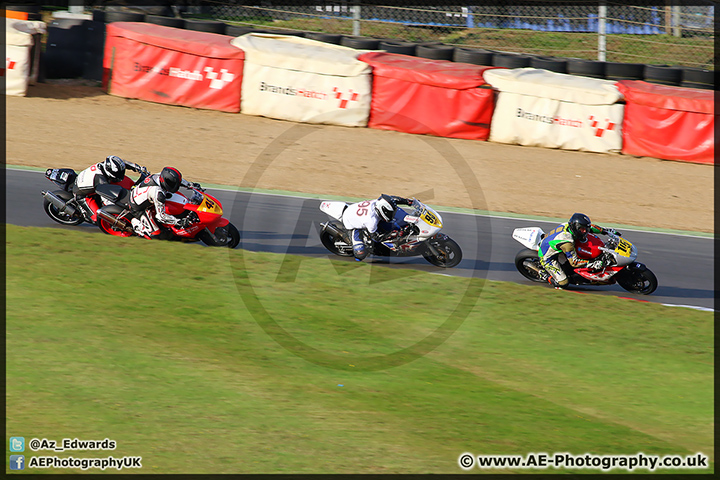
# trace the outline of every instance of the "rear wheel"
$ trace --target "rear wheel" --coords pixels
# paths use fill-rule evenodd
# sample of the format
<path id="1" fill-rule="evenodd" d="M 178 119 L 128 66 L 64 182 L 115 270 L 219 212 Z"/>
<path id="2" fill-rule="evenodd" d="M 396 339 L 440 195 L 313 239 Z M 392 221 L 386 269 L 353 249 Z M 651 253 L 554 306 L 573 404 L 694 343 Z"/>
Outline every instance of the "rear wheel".
<path id="1" fill-rule="evenodd" d="M 84 220 L 80 211 L 78 210 L 72 216 L 62 212 L 46 198 L 43 203 L 43 208 L 46 214 L 54 221 L 63 225 L 73 226 L 81 224 Z M 70 193 L 63 191 L 55 191 L 54 194 L 65 201 L 71 200 L 72 196 Z"/>
<path id="2" fill-rule="evenodd" d="M 519 251 L 515 258 L 515 265 L 518 271 L 526 278 L 532 281 L 540 283 L 546 282 L 541 273 L 543 269 L 540 263 L 540 260 L 536 251 L 528 249 Z"/>
<path id="3" fill-rule="evenodd" d="M 423 253 L 423 257 L 430 263 L 436 266 L 444 268 L 451 268 L 457 266 L 462 259 L 462 251 L 459 245 L 453 240 L 448 238 L 437 243 L 433 243 L 433 245 L 438 252 L 437 256 L 428 251 Z"/>
<path id="4" fill-rule="evenodd" d="M 129 220 L 123 218 L 118 220 L 118 223 L 114 224 L 103 218 L 98 215 L 98 226 L 105 234 L 122 237 L 129 237 L 133 235 L 133 231 L 131 226 Z M 118 218 L 124 210 L 122 208 L 115 206 L 108 206 L 103 208 L 104 211 L 116 218 Z"/>
<path id="5" fill-rule="evenodd" d="M 657 279 L 653 272 L 648 269 L 642 270 L 630 270 L 626 269 L 622 274 L 618 276 L 617 281 L 621 287 L 630 292 L 639 294 L 648 295 L 654 292 L 658 285 Z"/>
<path id="6" fill-rule="evenodd" d="M 337 239 L 336 237 L 326 230 L 321 233 L 321 241 L 324 246 L 332 253 L 339 256 L 353 256 L 352 246 L 347 244 L 341 239 Z"/>

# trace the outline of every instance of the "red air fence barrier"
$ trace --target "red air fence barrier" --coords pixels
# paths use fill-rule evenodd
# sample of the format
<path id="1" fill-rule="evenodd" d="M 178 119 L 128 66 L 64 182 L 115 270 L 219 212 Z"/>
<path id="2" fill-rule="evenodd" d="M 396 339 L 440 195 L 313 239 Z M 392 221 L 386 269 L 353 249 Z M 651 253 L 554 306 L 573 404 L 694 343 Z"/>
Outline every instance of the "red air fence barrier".
<path id="1" fill-rule="evenodd" d="M 624 80 L 617 83 L 620 92 L 625 96 L 626 104 L 623 125 L 623 154 L 710 164 L 714 164 L 714 91 L 658 85 L 636 80 Z"/>
<path id="2" fill-rule="evenodd" d="M 367 63 L 373 68 L 373 87 L 370 116 L 368 126 L 372 128 L 398 131 L 416 134 L 427 134 L 445 137 L 482 140 L 488 139 L 496 95 L 483 78 L 483 72 L 498 67 L 490 67 L 421 58 L 384 52 L 371 52 L 359 56 L 358 59 Z"/>
<path id="3" fill-rule="evenodd" d="M 236 113 L 240 111 L 240 100 L 244 52 L 229 43 L 234 37 L 138 22 L 115 22 L 107 24 L 104 60 L 103 86 L 109 94 L 161 103 Z"/>

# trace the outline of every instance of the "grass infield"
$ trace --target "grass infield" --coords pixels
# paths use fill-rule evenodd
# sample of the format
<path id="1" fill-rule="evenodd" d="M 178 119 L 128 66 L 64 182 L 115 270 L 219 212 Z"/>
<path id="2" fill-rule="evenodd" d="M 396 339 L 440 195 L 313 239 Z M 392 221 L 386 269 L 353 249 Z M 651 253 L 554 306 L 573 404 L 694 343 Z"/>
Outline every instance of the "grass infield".
<path id="1" fill-rule="evenodd" d="M 330 369 L 294 355 L 269 336 L 245 305 L 237 289 L 251 283 L 255 297 L 283 330 L 308 346 L 339 358 L 389 354 L 418 342 L 439 327 L 474 280 L 318 258 L 301 260 L 268 253 L 206 248 L 198 245 L 116 238 L 80 230 L 7 226 L 6 437 L 116 440 L 115 451 L 26 452 L 26 465 L 32 455 L 84 458 L 142 456 L 143 473 L 462 473 L 457 463 L 460 454 L 514 454 L 568 452 L 575 454 L 713 454 L 713 313 L 500 282 L 485 282 L 474 308 L 449 339 L 423 357 L 404 365 L 377 371 L 356 371 L 350 362 Z M 294 282 L 277 276 L 287 258 L 298 263 Z M 232 260 L 242 254 L 244 269 Z M 25 468 L 25 474 L 49 471 Z M 504 472 L 541 473 L 531 469 Z"/>

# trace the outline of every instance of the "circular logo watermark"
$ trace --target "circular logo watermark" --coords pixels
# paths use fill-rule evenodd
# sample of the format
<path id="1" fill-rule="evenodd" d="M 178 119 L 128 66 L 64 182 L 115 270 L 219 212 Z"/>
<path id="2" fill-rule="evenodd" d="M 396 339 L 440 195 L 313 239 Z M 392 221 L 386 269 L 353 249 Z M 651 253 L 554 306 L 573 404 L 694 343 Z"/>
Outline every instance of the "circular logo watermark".
<path id="1" fill-rule="evenodd" d="M 307 246 L 308 232 L 315 229 L 320 222 L 329 219 L 319 209 L 321 201 L 316 199 L 295 199 L 302 204 L 298 211 L 297 204 L 292 209 L 294 226 L 285 246 L 252 244 L 252 249 L 269 251 L 284 254 L 278 275 L 264 275 L 260 281 L 248 273 L 245 250 L 252 242 L 248 237 L 283 237 L 267 231 L 273 230 L 273 222 L 288 222 L 287 212 L 279 212 L 268 206 L 268 194 L 253 193 L 264 174 L 272 169 L 273 162 L 284 152 L 307 136 L 322 131 L 322 126 L 297 123 L 275 138 L 251 164 L 239 185 L 250 193 L 237 193 L 233 208 L 233 218 L 242 235 L 241 248 L 231 251 L 230 260 L 236 287 L 247 309 L 261 328 L 283 348 L 314 364 L 338 370 L 377 371 L 406 364 L 425 355 L 446 341 L 463 323 L 474 307 L 483 287 L 491 254 L 491 234 L 490 217 L 481 215 L 463 215 L 465 238 L 471 238 L 475 245 L 463 244 L 463 260 L 457 268 L 467 283 L 456 304 L 443 306 L 442 311 L 433 312 L 441 322 L 434 330 L 411 345 L 401 347 L 392 352 L 374 355 L 354 355 L 344 350 L 343 355 L 325 351 L 304 341 L 283 327 L 284 318 L 276 318 L 271 312 L 273 305 L 265 294 L 275 286 L 279 292 L 288 284 L 298 281 L 298 275 L 302 275 L 300 265 L 308 254 L 323 254 L 340 262 L 342 258 L 331 255 L 321 245 Z M 425 143 L 437 157 L 437 168 L 451 168 L 469 199 L 471 208 L 477 211 L 487 210 L 481 187 L 471 167 L 446 138 L 420 135 L 411 137 Z M 385 282 L 381 290 L 386 292 L 406 286 L 408 281 L 405 275 L 388 275 L 384 269 L 400 268 L 397 261 L 365 259 L 364 267 L 370 269 L 370 285 L 376 277 Z M 294 306 L 293 319 L 298 322 L 312 316 L 312 307 L 299 304 Z M 337 318 L 348 315 L 336 299 L 326 298 L 328 310 Z M 425 204 L 433 196 L 434 190 L 425 188 L 415 196 Z M 412 321 L 412 308 L 405 319 L 387 318 L 387 322 Z M 263 232 L 259 232 L 255 219 L 264 215 Z M 408 172 L 397 172 L 398 175 L 413 175 L 413 164 L 408 162 Z M 348 270 L 336 265 L 338 275 Z M 302 172 L 298 172 L 298 185 L 302 185 Z M 356 267 L 356 263 L 345 263 L 349 268 Z M 317 300 L 317 291 L 308 292 Z M 380 193 L 399 194 L 395 192 L 377 192 L 378 197 Z M 352 175 L 347 175 L 348 182 L 352 182 Z M 446 294 L 438 292 L 438 299 Z M 323 286 L 313 285 L 314 290 Z"/>

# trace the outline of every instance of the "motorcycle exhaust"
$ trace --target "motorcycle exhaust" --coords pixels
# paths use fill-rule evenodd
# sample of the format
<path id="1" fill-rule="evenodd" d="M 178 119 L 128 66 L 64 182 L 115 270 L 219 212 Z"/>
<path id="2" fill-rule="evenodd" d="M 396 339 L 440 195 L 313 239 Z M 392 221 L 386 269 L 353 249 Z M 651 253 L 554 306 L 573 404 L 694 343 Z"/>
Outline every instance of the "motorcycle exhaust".
<path id="1" fill-rule="evenodd" d="M 539 267 L 534 263 L 525 261 L 524 264 L 527 267 L 531 269 L 537 273 L 540 274 L 542 273 Z"/>
<path id="2" fill-rule="evenodd" d="M 75 208 L 59 197 L 51 192 L 47 191 L 41 191 L 41 193 L 45 199 L 46 199 L 53 205 L 62 213 L 64 213 L 70 216 L 74 216 L 76 212 Z"/>
<path id="3" fill-rule="evenodd" d="M 133 232 L 134 230 L 131 224 L 125 219 L 116 217 L 110 214 L 103 209 L 105 208 L 100 208 L 97 212 L 97 216 L 107 221 L 114 228 L 123 230 L 127 232 Z"/>
<path id="4" fill-rule="evenodd" d="M 349 244 L 353 243 L 346 237 L 346 233 L 337 228 L 334 224 L 328 222 L 321 224 L 323 228 L 328 231 L 335 236 L 340 238 L 347 243 Z"/>

